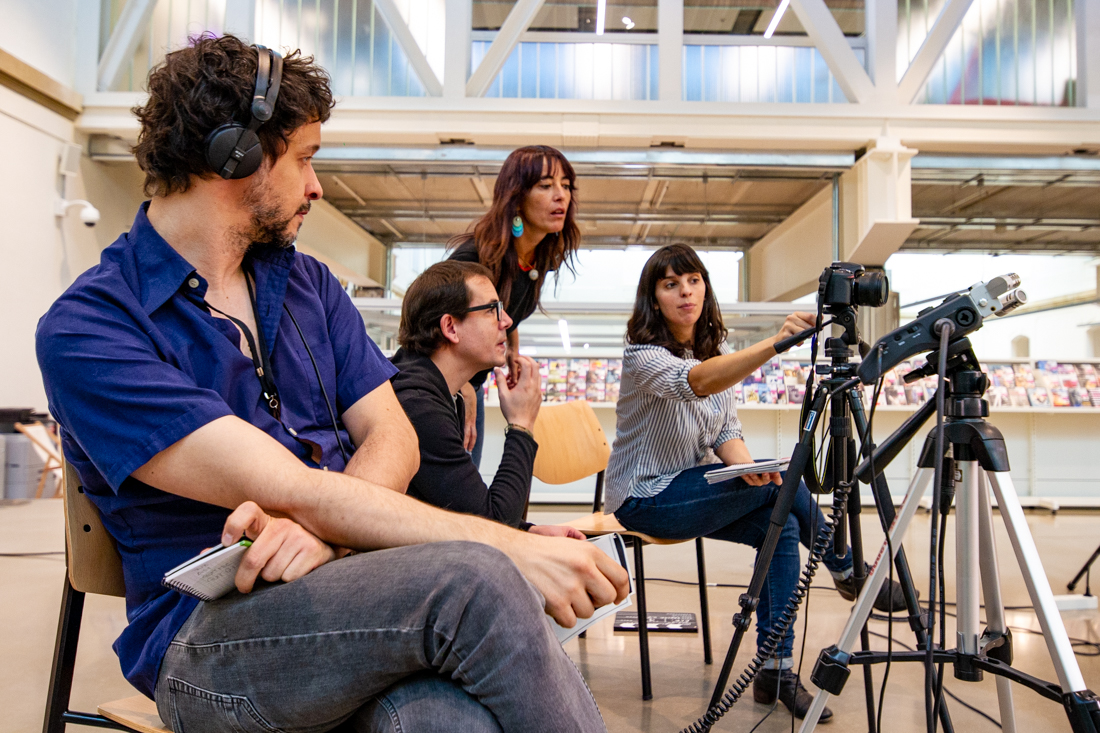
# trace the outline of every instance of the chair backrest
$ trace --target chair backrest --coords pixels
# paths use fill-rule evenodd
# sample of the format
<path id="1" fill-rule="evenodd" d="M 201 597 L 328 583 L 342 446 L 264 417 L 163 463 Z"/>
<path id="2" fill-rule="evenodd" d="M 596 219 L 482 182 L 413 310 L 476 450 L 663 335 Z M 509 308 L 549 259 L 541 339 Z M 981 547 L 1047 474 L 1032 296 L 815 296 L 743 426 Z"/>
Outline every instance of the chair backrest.
<path id="1" fill-rule="evenodd" d="M 561 484 L 573 482 L 600 472 L 606 469 L 611 451 L 604 432 L 592 407 L 585 400 L 542 406 L 532 431 L 539 447 L 534 464 L 533 475 L 548 484 Z"/>
<path id="2" fill-rule="evenodd" d="M 70 583 L 75 590 L 82 592 L 125 597 L 125 588 L 121 559 L 114 540 L 103 526 L 98 510 L 85 494 L 77 473 L 66 459 L 62 468 L 65 480 L 64 505 L 66 533 L 67 564 Z"/>

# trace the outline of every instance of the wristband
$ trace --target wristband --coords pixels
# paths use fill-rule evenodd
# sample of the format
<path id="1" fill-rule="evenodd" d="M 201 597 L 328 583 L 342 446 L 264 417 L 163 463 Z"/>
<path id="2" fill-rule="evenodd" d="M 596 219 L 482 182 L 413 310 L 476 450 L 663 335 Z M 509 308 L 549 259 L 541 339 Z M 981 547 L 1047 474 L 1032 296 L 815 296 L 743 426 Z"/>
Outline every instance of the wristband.
<path id="1" fill-rule="evenodd" d="M 509 423 L 505 430 L 505 435 L 513 431 L 517 431 L 527 435 L 530 439 L 534 440 L 533 432 L 527 428 L 513 423 Z"/>

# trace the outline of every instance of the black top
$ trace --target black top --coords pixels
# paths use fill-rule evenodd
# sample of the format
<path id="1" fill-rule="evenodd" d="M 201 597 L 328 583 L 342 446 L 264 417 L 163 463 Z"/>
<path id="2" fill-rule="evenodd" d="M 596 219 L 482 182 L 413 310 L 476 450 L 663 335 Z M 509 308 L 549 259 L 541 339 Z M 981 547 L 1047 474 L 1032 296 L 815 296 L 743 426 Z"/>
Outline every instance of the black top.
<path id="1" fill-rule="evenodd" d="M 508 330 L 509 334 L 517 328 L 521 322 L 527 318 L 534 312 L 538 305 L 536 294 L 536 281 L 531 279 L 526 272 L 518 271 L 511 285 L 511 289 L 504 308 L 513 322 Z M 480 263 L 478 251 L 474 240 L 470 239 L 456 248 L 448 258 L 458 261 Z M 481 387 L 488 375 L 488 369 L 475 375 L 469 382 L 477 389 Z M 500 290 L 500 283 L 495 283 L 496 288 Z"/>
<path id="2" fill-rule="evenodd" d="M 526 530 L 532 525 L 521 520 L 529 497 L 537 443 L 529 436 L 518 430 L 509 431 L 505 440 L 503 455 L 491 486 L 486 485 L 472 459 L 463 446 L 465 411 L 464 402 L 450 394 L 444 377 L 429 357 L 413 355 L 400 348 L 390 361 L 401 371 L 392 378 L 393 388 L 419 438 L 420 468 L 408 487 L 408 495 L 430 504 L 454 511 L 481 516 Z"/>

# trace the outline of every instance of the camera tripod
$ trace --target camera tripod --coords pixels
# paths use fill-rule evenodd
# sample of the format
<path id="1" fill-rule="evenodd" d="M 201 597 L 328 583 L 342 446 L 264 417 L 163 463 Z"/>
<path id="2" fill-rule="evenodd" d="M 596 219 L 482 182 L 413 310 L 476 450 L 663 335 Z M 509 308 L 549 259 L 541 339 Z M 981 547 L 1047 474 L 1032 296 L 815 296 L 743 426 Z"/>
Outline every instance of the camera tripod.
<path id="1" fill-rule="evenodd" d="M 723 697 L 741 641 L 749 626 L 752 613 L 756 607 L 779 536 L 786 522 L 801 480 L 805 479 L 810 487 L 817 491 L 817 480 L 812 467 L 815 423 L 827 406 L 831 409 L 830 426 L 831 438 L 825 472 L 825 490 L 838 489 L 834 502 L 841 502 L 834 544 L 840 553 L 846 549 L 843 515 L 847 514 L 856 589 L 865 586 L 865 569 L 860 520 L 861 506 L 858 484 L 854 479 L 856 447 L 852 426 L 854 420 L 858 436 L 867 436 L 867 422 L 855 372 L 850 346 L 860 343 L 855 323 L 855 307 L 849 306 L 829 308 L 835 324 L 843 328 L 843 334 L 825 341 L 825 352 L 831 363 L 817 367 L 823 377 L 812 397 L 806 394 L 809 411 L 804 411 L 805 422 L 800 440 L 794 451 L 771 517 L 768 532 L 758 554 L 754 572 L 747 591 L 739 599 L 741 610 L 734 618 L 735 632 L 714 689 L 709 708 L 714 710 Z M 903 549 L 899 548 L 895 562 L 898 580 L 903 591 L 911 627 L 921 648 L 927 641 L 927 636 L 909 566 Z M 885 482 L 871 484 L 884 530 L 894 521 L 894 507 Z M 868 667 L 864 675 L 869 733 L 876 733 L 873 678 Z M 870 648 L 865 620 L 856 630 L 864 652 Z M 946 733 L 954 733 L 947 709 L 944 705 L 938 713 Z"/>
<path id="2" fill-rule="evenodd" d="M 950 451 L 953 459 L 944 459 L 944 487 L 956 490 L 957 650 L 932 649 L 934 664 L 952 663 L 956 679 L 978 682 L 986 671 L 996 676 L 1001 723 L 1006 732 L 1016 731 L 1011 682 L 1016 682 L 1063 705 L 1074 733 L 1095 733 L 1100 727 L 1100 700 L 1085 685 L 1010 476 L 1008 456 L 1002 434 L 986 420 L 989 405 L 983 398 L 988 382 L 966 337 L 949 343 L 945 389 L 944 454 Z M 920 501 L 932 481 L 936 455 L 935 429 L 926 439 L 915 475 L 897 515 L 888 530 L 890 541 L 883 545 L 838 643 L 822 652 L 811 678 L 820 688 L 799 732 L 813 731 L 830 694 L 840 694 L 853 665 L 867 666 L 887 660 L 887 652 L 851 651 L 870 614 L 873 601 L 886 578 L 891 544 L 897 552 Z M 1012 668 L 1012 639 L 1005 620 L 995 549 L 990 486 L 993 490 L 1058 677 L 1058 686 Z M 911 418 L 882 446 L 873 463 L 876 475 L 898 453 L 932 412 L 924 410 Z M 892 653 L 894 662 L 927 662 L 927 647 L 921 651 Z M 983 633 L 979 629 L 979 581 L 984 595 L 988 626 Z M 866 475 L 866 462 L 856 473 Z M 949 493 L 940 504 L 950 506 Z M 923 373 L 933 362 L 934 351 Z"/>

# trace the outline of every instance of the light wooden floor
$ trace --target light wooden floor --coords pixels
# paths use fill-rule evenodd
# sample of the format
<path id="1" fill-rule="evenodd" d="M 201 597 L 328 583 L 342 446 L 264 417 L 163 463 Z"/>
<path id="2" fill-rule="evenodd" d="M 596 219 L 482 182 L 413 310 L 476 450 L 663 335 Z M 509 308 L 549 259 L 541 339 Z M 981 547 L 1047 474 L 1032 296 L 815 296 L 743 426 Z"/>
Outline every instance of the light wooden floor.
<path id="1" fill-rule="evenodd" d="M 587 639 L 569 642 L 566 648 L 590 684 L 611 732 L 680 730 L 703 712 L 730 638 L 739 588 L 711 587 L 710 594 L 716 665 L 704 666 L 699 635 L 651 634 L 654 700 L 641 702 L 637 634 L 615 634 L 608 619 L 592 628 Z M 64 570 L 63 555 L 0 559 L 0 731 L 40 731 Z M 93 711 L 97 703 L 132 695 L 110 646 L 126 623 L 121 599 L 88 597 L 73 692 L 73 707 Z M 1100 514 L 1031 514 L 1027 518 L 1056 594 L 1065 592 L 1065 584 L 1100 542 Z M 0 503 L 0 553 L 58 551 L 63 549 L 61 505 L 54 501 Z M 656 580 L 660 578 L 695 581 L 694 544 L 646 548 L 646 561 L 650 610 L 698 612 L 697 588 Z M 895 664 L 889 676 L 883 727 L 890 733 L 925 730 L 921 667 Z M 809 629 L 805 644 L 804 680 L 821 648 L 836 642 L 851 606 L 837 595 L 823 570 L 809 599 Z M 707 558 L 710 583 L 746 584 L 751 576 L 753 554 L 748 548 L 707 541 Z M 1016 686 L 1015 695 L 1019 731 L 1070 731 L 1060 707 Z M 829 702 L 836 714 L 825 730 L 852 731 L 867 729 L 860 674 L 855 671 L 843 695 Z M 1017 631 L 1015 637 L 1016 667 L 1051 680 L 1055 679 L 1042 637 Z M 998 544 L 1005 603 L 1010 606 L 1028 606 L 1027 594 L 1003 529 Z M 905 546 L 920 585 L 927 586 L 928 518 L 919 513 Z M 947 687 L 966 701 L 996 717 L 997 705 L 993 682 L 964 683 L 948 678 Z M 748 731 L 769 709 L 751 702 L 751 697 L 737 705 L 715 730 Z M 1100 642 L 1100 617 L 1094 611 L 1064 614 L 1070 636 Z M 953 702 L 949 704 L 958 732 L 995 731 L 995 725 Z M 1100 690 L 1100 657 L 1077 656 L 1089 687 Z M 867 554 L 876 553 L 882 536 L 874 514 L 864 514 Z M 790 717 L 781 707 L 757 730 L 777 732 L 791 730 Z M 1038 629 L 1036 618 L 1028 609 L 1008 613 L 1014 627 Z M 532 512 L 531 521 L 549 523 L 581 514 L 577 512 Z M 907 625 L 894 624 L 894 637 L 903 644 L 913 642 Z M 753 638 L 743 645 L 735 669 L 741 669 L 751 656 Z M 953 599 L 954 555 L 948 547 L 948 596 Z M 806 617 L 802 613 L 797 626 L 796 660 Z M 886 634 L 886 622 L 871 622 L 871 630 Z M 885 649 L 885 639 L 875 638 L 872 645 Z M 875 670 L 876 690 L 883 672 Z"/>

